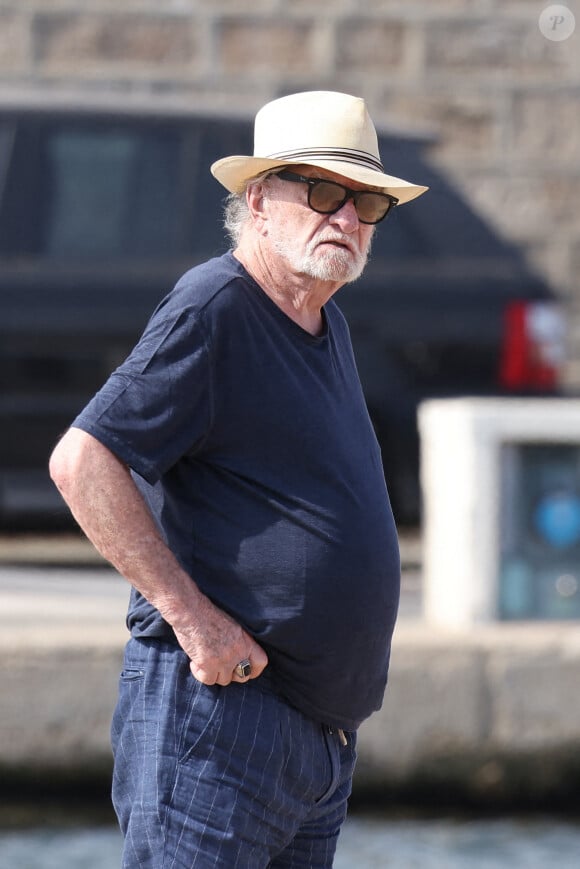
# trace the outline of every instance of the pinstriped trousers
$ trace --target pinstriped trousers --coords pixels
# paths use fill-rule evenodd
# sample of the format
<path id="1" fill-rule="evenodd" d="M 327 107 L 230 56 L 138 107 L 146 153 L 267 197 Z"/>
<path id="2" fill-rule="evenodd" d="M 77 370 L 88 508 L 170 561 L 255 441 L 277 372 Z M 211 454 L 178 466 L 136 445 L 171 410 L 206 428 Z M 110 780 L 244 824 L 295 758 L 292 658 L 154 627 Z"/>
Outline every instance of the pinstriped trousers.
<path id="1" fill-rule="evenodd" d="M 283 869 L 330 869 L 340 829 L 345 817 L 355 760 L 356 733 L 348 734 L 347 745 L 342 745 L 337 733 L 310 719 L 283 701 L 269 686 L 267 677 L 225 687 L 200 685 L 191 675 L 187 657 L 178 646 L 156 640 L 130 640 L 127 646 L 118 702 L 112 721 L 112 741 L 114 753 L 113 802 L 124 837 L 123 869 Z"/>

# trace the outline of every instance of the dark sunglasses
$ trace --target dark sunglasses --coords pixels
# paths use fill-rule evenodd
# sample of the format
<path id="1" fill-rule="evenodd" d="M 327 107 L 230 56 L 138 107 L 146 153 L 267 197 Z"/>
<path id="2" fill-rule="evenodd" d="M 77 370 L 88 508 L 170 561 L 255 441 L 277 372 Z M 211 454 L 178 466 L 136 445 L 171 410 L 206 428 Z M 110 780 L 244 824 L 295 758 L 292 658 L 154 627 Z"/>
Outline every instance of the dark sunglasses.
<path id="1" fill-rule="evenodd" d="M 334 214 L 342 208 L 348 199 L 352 198 L 360 222 L 366 224 L 376 224 L 383 220 L 392 208 L 398 204 L 398 199 L 387 194 L 365 190 L 361 191 L 354 190 L 337 182 L 318 178 L 311 178 L 297 174 L 287 170 L 274 173 L 284 181 L 306 183 L 308 187 L 308 206 L 317 213 L 326 214 Z"/>

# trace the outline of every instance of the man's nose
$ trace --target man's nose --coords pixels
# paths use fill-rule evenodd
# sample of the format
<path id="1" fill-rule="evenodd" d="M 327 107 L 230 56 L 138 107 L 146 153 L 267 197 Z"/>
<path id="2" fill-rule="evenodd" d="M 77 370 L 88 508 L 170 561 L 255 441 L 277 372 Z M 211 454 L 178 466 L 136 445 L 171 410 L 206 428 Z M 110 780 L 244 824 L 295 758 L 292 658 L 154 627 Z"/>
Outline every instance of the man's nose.
<path id="1" fill-rule="evenodd" d="M 351 232 L 358 229 L 360 223 L 353 196 L 349 196 L 339 210 L 330 216 L 331 220 L 340 224 L 345 232 Z"/>

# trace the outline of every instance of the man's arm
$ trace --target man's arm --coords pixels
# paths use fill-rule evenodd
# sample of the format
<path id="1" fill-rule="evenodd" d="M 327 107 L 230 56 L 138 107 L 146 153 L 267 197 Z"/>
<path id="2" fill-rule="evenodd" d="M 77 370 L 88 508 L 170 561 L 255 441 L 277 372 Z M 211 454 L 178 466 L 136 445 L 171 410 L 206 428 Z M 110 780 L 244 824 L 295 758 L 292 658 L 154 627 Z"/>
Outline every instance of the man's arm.
<path id="1" fill-rule="evenodd" d="M 235 666 L 246 657 L 252 666 L 251 678 L 258 677 L 267 664 L 267 654 L 240 625 L 216 606 L 201 592 L 192 579 L 181 567 L 161 537 L 149 511 L 126 466 L 109 450 L 94 437 L 79 429 L 71 428 L 57 445 L 50 459 L 50 474 L 79 525 L 97 549 L 161 614 L 172 627 L 179 643 L 191 660 L 191 670 L 194 677 L 204 683 L 225 685 L 233 681 L 246 681 L 233 674 Z"/>

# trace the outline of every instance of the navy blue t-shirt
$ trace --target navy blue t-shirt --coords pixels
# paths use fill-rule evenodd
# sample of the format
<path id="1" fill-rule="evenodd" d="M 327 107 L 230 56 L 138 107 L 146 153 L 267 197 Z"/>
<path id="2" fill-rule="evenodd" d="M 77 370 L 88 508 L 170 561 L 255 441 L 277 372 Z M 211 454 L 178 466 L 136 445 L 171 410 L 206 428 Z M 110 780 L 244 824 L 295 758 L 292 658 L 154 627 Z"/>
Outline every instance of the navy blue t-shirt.
<path id="1" fill-rule="evenodd" d="M 270 682 L 292 704 L 316 720 L 351 731 L 381 705 L 387 676 L 391 639 L 398 604 L 400 570 L 397 540 L 377 443 L 365 405 L 344 317 L 332 299 L 324 308 L 324 330 L 314 338 L 283 313 L 259 287 L 230 252 L 189 271 L 155 311 L 138 345 L 73 424 L 92 434 L 131 468 L 173 554 L 203 592 L 244 627 L 268 653 Z M 170 627 L 142 596 L 133 590 L 127 623 L 135 637 L 173 637 Z"/>

